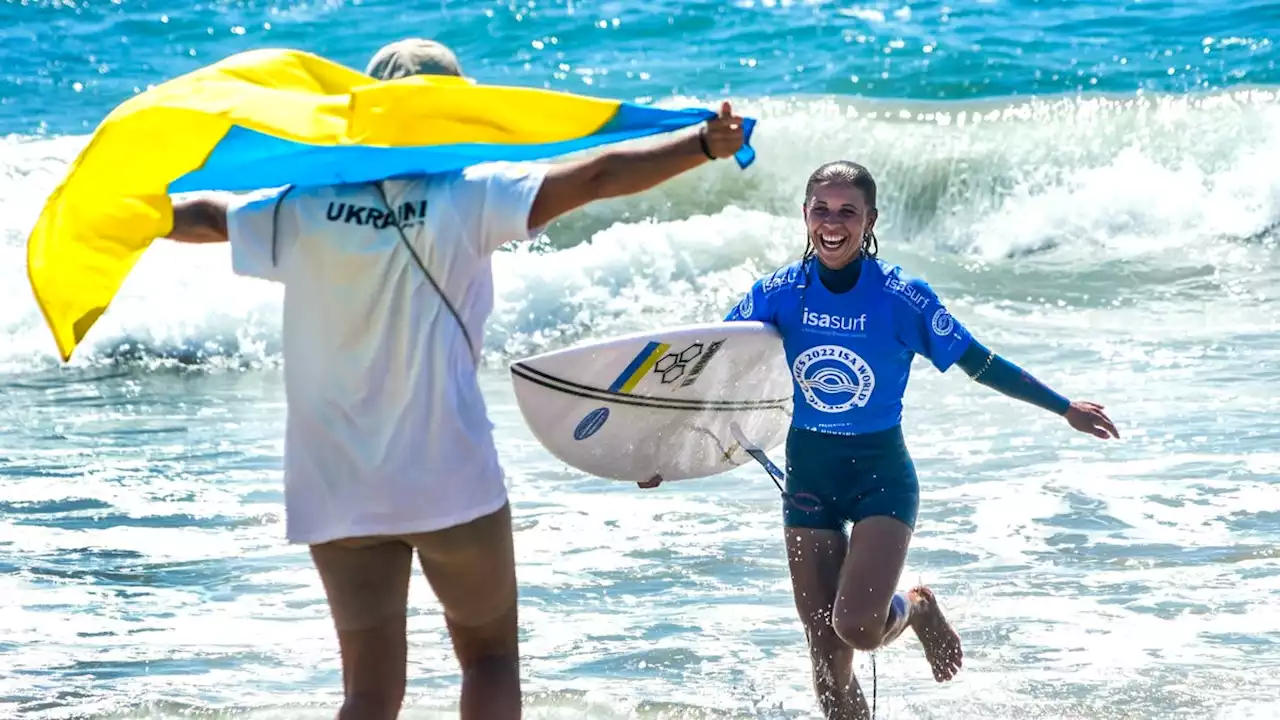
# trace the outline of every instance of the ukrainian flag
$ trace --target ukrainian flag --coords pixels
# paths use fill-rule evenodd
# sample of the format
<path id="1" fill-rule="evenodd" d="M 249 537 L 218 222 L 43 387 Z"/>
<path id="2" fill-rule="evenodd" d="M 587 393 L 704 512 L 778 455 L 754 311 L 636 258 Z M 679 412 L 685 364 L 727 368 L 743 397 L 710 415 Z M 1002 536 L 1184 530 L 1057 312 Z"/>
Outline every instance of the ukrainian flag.
<path id="1" fill-rule="evenodd" d="M 237 191 L 288 185 L 313 185 L 368 181 L 412 173 L 449 171 L 485 161 L 540 159 L 692 126 L 716 115 L 707 109 L 668 110 L 538 89 L 478 85 L 452 76 L 419 76 L 384 82 L 312 54 L 289 50 L 259 50 L 239 54 L 157 86 L 122 103 L 105 118 L 46 203 L 28 240 L 28 274 L 38 303 L 65 362 L 106 308 L 151 241 L 172 231 L 171 193 L 214 190 Z M 754 160 L 754 151 L 746 144 L 735 157 L 743 169 Z M 755 122 L 748 118 L 743 125 L 748 143 Z"/>

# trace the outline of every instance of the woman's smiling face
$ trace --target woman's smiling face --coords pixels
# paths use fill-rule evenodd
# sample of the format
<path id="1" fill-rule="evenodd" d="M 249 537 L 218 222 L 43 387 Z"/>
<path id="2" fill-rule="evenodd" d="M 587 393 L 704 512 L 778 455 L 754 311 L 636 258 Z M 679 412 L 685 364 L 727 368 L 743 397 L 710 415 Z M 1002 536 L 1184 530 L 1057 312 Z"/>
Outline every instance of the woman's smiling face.
<path id="1" fill-rule="evenodd" d="M 814 188 L 803 209 L 810 243 L 819 261 L 825 266 L 833 270 L 841 269 L 858 258 L 862 251 L 863 239 L 873 229 L 877 214 L 874 207 L 870 207 L 862 190 L 849 184 L 837 182 L 826 182 Z"/>

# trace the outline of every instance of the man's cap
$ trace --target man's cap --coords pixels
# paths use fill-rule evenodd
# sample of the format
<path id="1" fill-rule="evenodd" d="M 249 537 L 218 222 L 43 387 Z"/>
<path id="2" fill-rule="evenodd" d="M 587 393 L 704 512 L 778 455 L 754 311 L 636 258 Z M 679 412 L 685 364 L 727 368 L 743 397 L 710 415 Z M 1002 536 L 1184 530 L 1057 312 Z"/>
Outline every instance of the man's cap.
<path id="1" fill-rule="evenodd" d="M 435 41 L 417 38 L 410 38 L 388 44 L 375 53 L 366 70 L 366 74 L 381 80 L 391 80 L 418 75 L 445 75 L 462 76 L 462 71 L 455 53 L 446 46 Z"/>

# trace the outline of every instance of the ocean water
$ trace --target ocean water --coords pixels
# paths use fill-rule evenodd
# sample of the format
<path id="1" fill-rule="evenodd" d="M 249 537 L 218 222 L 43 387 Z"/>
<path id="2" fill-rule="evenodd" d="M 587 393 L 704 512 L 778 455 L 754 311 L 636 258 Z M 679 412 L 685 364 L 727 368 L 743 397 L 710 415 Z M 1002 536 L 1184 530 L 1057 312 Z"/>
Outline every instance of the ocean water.
<path id="1" fill-rule="evenodd" d="M 380 43 L 407 35 L 434 36 L 452 45 L 477 79 L 675 105 L 711 105 L 726 97 L 758 119 L 758 163 L 745 172 L 719 162 L 640 196 L 602 203 L 556 224 L 542 244 L 500 255 L 484 382 L 516 511 L 525 683 L 532 718 L 816 718 L 802 633 L 791 602 L 776 490 L 755 468 L 648 491 L 584 476 L 549 457 L 520 420 L 505 367 L 510 360 L 596 336 L 719 317 L 757 275 L 795 258 L 804 241 L 798 213 L 805 177 L 820 162 L 845 156 L 868 164 L 881 182 L 881 256 L 923 274 L 983 341 L 1070 396 L 1104 403 L 1124 437 L 1108 444 L 1071 432 L 1062 421 L 919 362 L 907 396 L 906 433 L 922 479 L 923 511 L 903 582 L 933 585 L 966 644 L 966 667 L 952 684 L 934 684 L 913 637 L 877 653 L 879 718 L 1280 718 L 1280 311 L 1280 76 L 1275 65 L 1280 6 L 1261 2 L 831 2 L 809 0 L 404 3 L 266 0 L 180 2 L 10 1 L 0 5 L 0 620 L 0 717 L 330 718 L 340 696 L 338 656 L 319 583 L 303 549 L 284 544 L 280 482 L 283 425 L 277 287 L 231 275 L 225 248 L 152 247 L 70 366 L 60 366 L 24 275 L 24 243 L 41 205 L 102 116 L 129 94 L 242 49 L 279 45 L 311 50 L 358 68 Z M 454 717 L 457 678 L 440 615 L 420 574 L 411 588 L 409 718 Z M 857 671 L 869 679 L 870 656 L 859 654 Z"/>

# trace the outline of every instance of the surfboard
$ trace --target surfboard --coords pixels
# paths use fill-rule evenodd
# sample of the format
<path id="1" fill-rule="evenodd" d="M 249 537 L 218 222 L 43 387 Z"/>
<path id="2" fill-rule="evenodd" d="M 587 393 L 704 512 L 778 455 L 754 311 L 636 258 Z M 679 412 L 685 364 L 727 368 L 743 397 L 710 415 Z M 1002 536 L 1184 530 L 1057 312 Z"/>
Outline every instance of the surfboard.
<path id="1" fill-rule="evenodd" d="M 791 380 L 780 337 L 772 326 L 758 322 L 718 322 L 673 327 L 598 340 L 518 360 L 510 368 L 517 404 L 534 437 L 557 459 L 585 473 L 605 479 L 638 482 L 660 475 L 667 481 L 713 476 L 753 460 L 733 431 L 760 448 L 771 449 L 784 442 L 791 415 Z"/>

